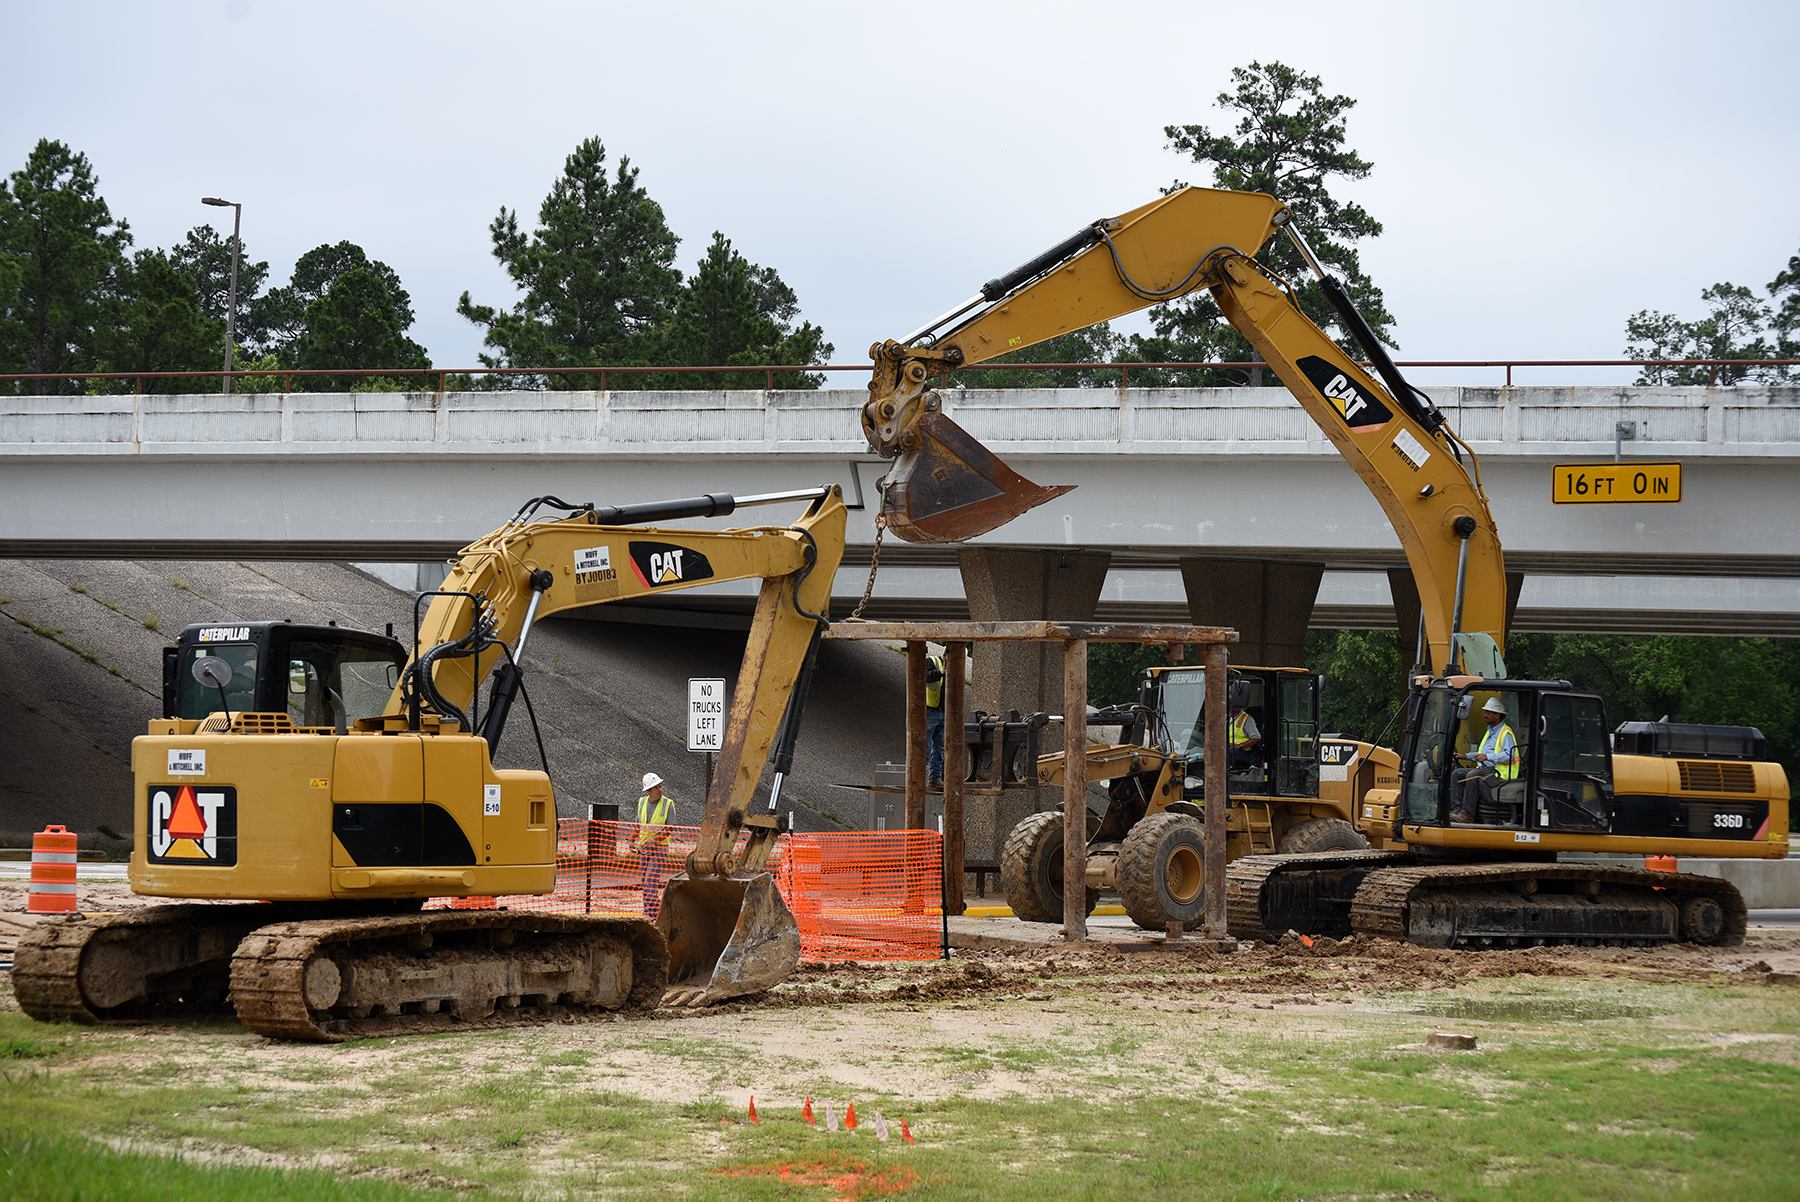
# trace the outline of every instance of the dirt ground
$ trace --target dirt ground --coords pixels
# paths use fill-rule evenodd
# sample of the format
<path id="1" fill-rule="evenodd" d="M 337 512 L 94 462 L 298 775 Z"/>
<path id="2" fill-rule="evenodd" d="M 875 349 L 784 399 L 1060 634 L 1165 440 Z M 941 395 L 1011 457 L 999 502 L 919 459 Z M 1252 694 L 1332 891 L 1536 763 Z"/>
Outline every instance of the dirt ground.
<path id="1" fill-rule="evenodd" d="M 695 1012 L 664 1008 L 631 1017 L 626 1021 L 685 1022 L 798 1008 L 951 1002 L 932 1021 L 947 1036 L 975 1039 L 988 1023 L 981 1001 L 1055 1002 L 1064 991 L 1116 996 L 1119 1005 L 1179 1006 L 1243 1011 L 1328 1007 L 1368 994 L 1450 988 L 1469 981 L 1516 977 L 1675 984 L 1725 979 L 1766 986 L 1800 986 L 1800 927 L 1755 928 L 1744 945 L 1732 949 L 1676 945 L 1642 949 L 1556 947 L 1481 951 L 1427 949 L 1388 940 L 1316 938 L 1310 946 L 1291 933 L 1276 945 L 1249 943 L 1233 953 L 1135 951 L 1126 954 L 1106 947 L 1049 944 L 1021 951 L 957 950 L 949 962 L 804 964 L 775 992 Z M 13 944 L 33 918 L 24 914 L 26 884 L 0 881 L 0 959 L 10 960 Z M 124 910 L 158 902 L 132 894 L 124 882 L 82 883 L 83 911 Z M 8 987 L 0 997 L 0 1008 L 17 1009 Z"/>

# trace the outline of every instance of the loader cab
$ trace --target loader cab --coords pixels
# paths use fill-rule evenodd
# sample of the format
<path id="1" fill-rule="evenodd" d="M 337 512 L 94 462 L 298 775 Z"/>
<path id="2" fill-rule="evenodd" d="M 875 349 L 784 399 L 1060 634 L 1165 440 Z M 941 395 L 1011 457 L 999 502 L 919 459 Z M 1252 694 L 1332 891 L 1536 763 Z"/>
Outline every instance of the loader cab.
<path id="1" fill-rule="evenodd" d="M 1568 682 L 1493 680 L 1455 676 L 1415 687 L 1410 698 L 1409 726 L 1402 755 L 1405 824 L 1429 826 L 1468 826 L 1513 830 L 1520 841 L 1532 841 L 1530 832 L 1608 833 L 1613 821 L 1614 770 L 1604 702 L 1597 696 L 1574 692 Z M 1454 769 L 1472 763 L 1465 757 L 1479 747 L 1489 727 L 1482 713 L 1491 699 L 1504 706 L 1503 723 L 1512 731 L 1519 753 L 1516 774 L 1497 783 L 1492 801 L 1481 804 L 1474 823 L 1452 823 Z"/>
<path id="2" fill-rule="evenodd" d="M 198 721 L 223 708 L 234 712 L 285 713 L 296 727 L 333 727 L 332 693 L 342 700 L 347 723 L 383 712 L 407 658 L 404 646 L 390 636 L 348 627 L 268 621 L 261 622 L 196 624 L 183 628 L 175 646 L 163 649 L 163 717 Z M 221 658 L 232 672 L 223 692 L 203 686 L 193 675 L 193 663 L 205 655 Z"/>
<path id="3" fill-rule="evenodd" d="M 1298 668 L 1230 667 L 1227 688 L 1228 703 L 1247 714 L 1259 737 L 1252 749 L 1233 755 L 1227 776 L 1231 796 L 1317 797 L 1319 789 L 1319 748 L 1321 676 Z M 1189 759 L 1187 794 L 1196 798 L 1203 795 L 1205 668 L 1171 666 L 1146 669 L 1140 688 L 1140 703 L 1154 718 L 1149 744 Z"/>

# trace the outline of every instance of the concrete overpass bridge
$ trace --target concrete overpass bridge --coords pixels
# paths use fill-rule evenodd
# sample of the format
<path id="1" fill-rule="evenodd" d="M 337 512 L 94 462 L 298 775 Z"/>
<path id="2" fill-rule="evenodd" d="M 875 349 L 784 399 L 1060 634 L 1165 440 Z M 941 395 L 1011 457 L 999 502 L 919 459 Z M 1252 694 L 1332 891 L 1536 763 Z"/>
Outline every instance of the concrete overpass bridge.
<path id="1" fill-rule="evenodd" d="M 836 582 L 834 612 L 847 613 L 862 591 L 873 545 L 875 484 L 886 465 L 867 454 L 856 419 L 861 390 L 807 392 L 515 392 L 85 396 L 0 398 L 0 557 L 326 559 L 367 563 L 400 584 L 498 524 L 531 495 L 608 503 L 724 491 L 742 494 L 838 481 L 853 504 L 849 554 Z M 1221 622 L 1244 632 L 1241 661 L 1292 662 L 1306 626 L 1414 626 L 1417 606 L 1396 537 L 1367 490 L 1283 388 L 956 390 L 947 410 L 1027 477 L 1078 490 L 960 549 L 886 542 L 870 617 L 1104 617 Z M 1800 635 L 1800 387 L 1440 387 L 1426 390 L 1476 452 L 1514 580 L 1515 629 Z M 1684 463 L 1681 504 L 1554 506 L 1550 500 L 1551 464 L 1612 461 L 1618 423 L 1636 423 L 1627 458 Z M 749 591 L 723 586 L 669 598 L 664 609 L 608 609 L 612 620 L 730 625 L 744 620 Z"/>

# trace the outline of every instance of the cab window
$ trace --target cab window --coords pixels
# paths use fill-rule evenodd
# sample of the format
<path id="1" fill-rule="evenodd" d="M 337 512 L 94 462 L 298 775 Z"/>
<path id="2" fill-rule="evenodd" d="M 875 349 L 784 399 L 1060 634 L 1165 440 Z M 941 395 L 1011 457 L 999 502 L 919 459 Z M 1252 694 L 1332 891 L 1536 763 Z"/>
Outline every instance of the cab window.
<path id="1" fill-rule="evenodd" d="M 1161 679 L 1161 708 L 1167 731 L 1169 749 L 1174 755 L 1200 756 L 1204 741 L 1204 726 L 1200 718 L 1205 695 L 1205 673 L 1203 669 L 1184 669 L 1165 672 Z"/>
<path id="2" fill-rule="evenodd" d="M 259 650 L 253 643 L 238 644 L 214 644 L 191 646 L 184 651 L 180 661 L 177 717 L 198 721 L 223 708 L 235 713 L 253 709 Z M 225 687 L 223 704 L 218 689 L 205 686 L 193 677 L 194 662 L 206 656 L 218 657 L 231 669 L 231 682 Z"/>
<path id="3" fill-rule="evenodd" d="M 329 726 L 335 723 L 328 690 L 337 692 L 345 707 L 347 723 L 382 713 L 397 682 L 401 665 L 391 652 L 378 647 L 351 642 L 327 642 L 295 638 L 289 645 L 287 655 L 287 710 L 291 721 L 300 726 Z"/>
<path id="4" fill-rule="evenodd" d="M 1312 676 L 1283 676 L 1280 680 L 1281 711 L 1280 716 L 1278 775 L 1278 792 L 1290 796 L 1317 796 L 1319 784 L 1318 769 L 1318 725 L 1316 717 L 1315 682 Z"/>
<path id="5" fill-rule="evenodd" d="M 1537 803 L 1537 825 L 1552 829 L 1609 829 L 1611 813 L 1611 755 L 1604 708 L 1600 698 L 1589 695 L 1551 693 L 1544 696 L 1543 743 Z"/>

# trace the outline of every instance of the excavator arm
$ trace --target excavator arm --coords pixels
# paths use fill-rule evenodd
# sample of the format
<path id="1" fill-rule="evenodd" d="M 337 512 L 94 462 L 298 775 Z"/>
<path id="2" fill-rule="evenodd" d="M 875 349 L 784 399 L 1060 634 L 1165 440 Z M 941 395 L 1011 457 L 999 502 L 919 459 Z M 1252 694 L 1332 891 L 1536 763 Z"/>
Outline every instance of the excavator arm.
<path id="1" fill-rule="evenodd" d="M 800 951 L 798 928 L 764 868 L 778 832 L 777 811 L 844 541 L 846 513 L 839 485 L 739 499 L 720 493 L 686 500 L 607 508 L 568 506 L 551 498 L 537 499 L 573 512 L 560 520 L 532 521 L 526 512 L 464 550 L 418 626 L 412 655 L 384 715 L 368 723 L 417 730 L 426 710 L 469 727 L 496 748 L 520 684 L 522 654 L 534 621 L 566 609 L 622 601 L 725 581 L 760 578 L 761 588 L 695 850 L 687 857 L 685 873 L 668 884 L 657 922 L 669 941 L 671 998 L 696 1005 L 764 989 L 790 973 Z M 811 502 L 794 524 L 712 531 L 632 524 L 729 514 L 737 507 L 800 500 Z M 775 776 L 763 813 L 750 808 L 773 747 Z M 477 682 L 494 675 L 486 715 L 476 713 Z"/>
<path id="2" fill-rule="evenodd" d="M 842 555 L 846 513 L 838 485 L 796 492 L 739 498 L 719 493 L 695 499 L 608 508 L 580 507 L 569 517 L 552 521 L 515 520 L 465 548 L 419 624 L 413 654 L 387 707 L 387 722 L 404 717 L 415 725 L 422 709 L 460 720 L 497 747 L 519 679 L 518 661 L 534 621 L 562 611 L 734 580 L 760 579 L 762 584 L 691 871 L 711 876 L 761 870 L 776 827 L 772 815 L 749 815 L 750 801 L 823 624 L 833 579 Z M 709 531 L 634 525 L 629 523 L 725 515 L 740 507 L 797 500 L 812 502 L 794 525 Z M 496 675 L 486 716 L 475 714 L 476 681 Z M 742 852 L 732 850 L 738 831 L 748 825 L 752 834 Z"/>
<path id="3" fill-rule="evenodd" d="M 1398 535 L 1419 589 L 1430 669 L 1441 676 L 1481 638 L 1492 639 L 1495 661 L 1505 642 L 1506 587 L 1502 550 L 1469 452 L 1428 399 L 1406 382 L 1334 279 L 1319 268 L 1283 204 L 1266 194 L 1185 188 L 1115 218 L 1101 219 L 1017 270 L 986 284 L 979 295 L 908 337 L 872 346 L 874 373 L 861 421 L 872 451 L 897 461 L 884 480 L 889 526 L 909 541 L 959 541 L 977 536 L 1066 491 L 1069 486 L 1041 487 L 1016 475 L 950 418 L 931 381 L 943 374 L 1206 287 L 1227 319 L 1251 342 L 1372 492 Z M 1259 263 L 1255 254 L 1277 233 L 1286 231 L 1321 278 L 1326 294 L 1386 385 L 1379 384 L 1296 306 L 1290 286 Z"/>

